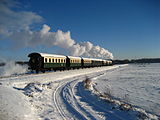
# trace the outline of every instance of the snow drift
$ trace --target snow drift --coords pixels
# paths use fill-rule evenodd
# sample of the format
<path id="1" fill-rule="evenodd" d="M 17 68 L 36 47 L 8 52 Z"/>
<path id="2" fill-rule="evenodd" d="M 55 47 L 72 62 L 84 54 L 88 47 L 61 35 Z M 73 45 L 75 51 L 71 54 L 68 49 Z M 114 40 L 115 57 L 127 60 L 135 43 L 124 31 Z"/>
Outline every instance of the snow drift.
<path id="1" fill-rule="evenodd" d="M 37 120 L 37 119 L 33 113 L 34 113 L 34 109 L 32 108 L 30 103 L 26 100 L 25 96 L 20 92 L 11 88 L 2 86 L 0 86 L 0 120 Z"/>

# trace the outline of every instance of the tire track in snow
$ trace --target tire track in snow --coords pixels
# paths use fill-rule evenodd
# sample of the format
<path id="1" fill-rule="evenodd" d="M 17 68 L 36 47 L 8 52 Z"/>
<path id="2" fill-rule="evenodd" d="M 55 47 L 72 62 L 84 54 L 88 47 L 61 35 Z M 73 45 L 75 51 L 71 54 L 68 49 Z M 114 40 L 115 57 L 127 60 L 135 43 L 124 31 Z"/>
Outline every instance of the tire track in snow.
<path id="1" fill-rule="evenodd" d="M 60 91 L 61 92 L 63 87 L 68 83 L 66 82 L 74 82 L 75 80 L 69 81 L 70 80 L 66 81 L 63 83 L 59 83 L 58 87 L 56 88 L 52 95 L 54 104 L 55 104 L 55 106 L 63 120 L 67 120 L 67 118 L 68 118 L 64 112 L 64 111 L 61 106 L 62 105 L 58 99 L 59 98 L 58 95 L 60 95 Z M 83 81 L 81 80 L 83 79 L 84 79 L 85 76 L 79 77 L 81 76 L 77 77 L 80 79 L 79 81 Z M 96 74 L 95 76 L 101 76 L 102 74 L 101 72 L 100 74 Z M 76 112 L 79 114 L 79 111 Z M 77 81 L 79 80 L 76 80 L 76 82 Z M 81 79 L 79 78 L 83 78 Z M 92 76 L 93 78 L 93 75 Z M 62 97 L 63 99 L 63 96 Z"/>
<path id="2" fill-rule="evenodd" d="M 73 104 L 71 105 L 69 100 L 68 97 L 72 97 L 74 96 L 69 96 L 74 93 L 69 94 L 71 93 L 68 91 L 72 90 L 69 88 L 69 89 L 67 88 L 71 85 L 69 84 L 78 80 L 71 80 L 73 81 L 62 83 L 62 84 L 58 86 L 53 95 L 53 99 L 56 107 L 59 113 L 63 120 L 79 119 L 86 120 L 87 120 L 87 117 L 80 112 L 82 111 L 78 111 Z M 62 108 L 64 107 L 66 109 L 71 113 L 74 115 L 70 115 L 72 114 L 68 115 L 68 112 L 67 112 Z M 60 101 L 63 102 L 63 106 L 62 105 L 60 102 Z M 70 99 L 73 100 L 73 99 L 74 98 Z M 73 116 L 74 118 L 71 117 Z"/>
<path id="3" fill-rule="evenodd" d="M 72 81 L 66 84 L 64 88 L 63 87 L 62 91 L 65 95 L 63 95 L 63 100 L 64 98 L 64 96 L 68 94 L 68 93 L 64 91 L 67 90 L 69 93 L 70 94 L 73 101 L 71 102 L 70 106 L 72 106 L 75 111 L 79 114 L 81 114 L 79 115 L 83 117 L 79 119 L 83 119 L 88 120 L 90 119 L 95 120 L 94 116 L 84 109 L 84 107 L 82 106 L 80 101 L 78 100 L 76 94 L 75 96 L 75 91 L 74 90 L 75 86 L 79 81 L 80 80 L 76 80 Z"/>
<path id="4" fill-rule="evenodd" d="M 84 75 L 75 79 L 66 81 L 63 83 L 59 84 L 59 85 L 56 89 L 53 94 L 53 100 L 58 111 L 63 120 L 72 119 L 92 120 L 101 119 L 102 115 L 103 116 L 103 113 L 108 116 L 104 116 L 104 117 L 108 117 L 109 116 L 115 119 L 120 120 L 124 120 L 124 119 L 117 115 L 113 114 L 113 113 L 108 111 L 108 109 L 102 108 L 102 106 L 94 104 L 93 102 L 86 98 L 85 94 L 84 96 L 80 88 L 83 88 L 79 86 L 79 82 L 85 79 Z M 101 74 L 94 75 L 90 75 L 91 77 L 89 78 L 96 78 L 101 76 L 105 74 L 103 73 L 99 73 Z M 98 113 L 102 113 L 102 114 L 101 116 L 97 114 L 97 111 L 92 110 L 93 107 L 97 107 L 99 109 L 98 112 Z M 87 99 L 85 102 L 80 100 L 81 96 L 83 99 Z M 93 106 L 88 106 L 86 107 L 84 106 L 88 104 L 90 104 Z M 79 95 L 76 94 L 77 90 Z"/>
<path id="5" fill-rule="evenodd" d="M 59 84 L 57 88 L 55 90 L 52 96 L 53 96 L 53 99 L 55 106 L 63 120 L 68 120 L 65 118 L 67 118 L 64 113 L 60 106 L 60 105 L 57 99 L 56 95 L 58 91 L 63 84 L 61 85 Z"/>

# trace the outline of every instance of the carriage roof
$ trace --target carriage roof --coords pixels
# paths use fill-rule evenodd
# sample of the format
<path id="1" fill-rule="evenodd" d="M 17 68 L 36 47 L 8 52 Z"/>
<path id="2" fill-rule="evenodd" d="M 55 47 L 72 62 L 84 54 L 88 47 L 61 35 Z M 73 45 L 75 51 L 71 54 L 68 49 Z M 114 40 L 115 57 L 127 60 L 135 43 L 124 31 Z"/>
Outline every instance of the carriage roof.
<path id="1" fill-rule="evenodd" d="M 67 56 L 68 58 L 73 59 L 81 59 L 81 57 L 77 57 L 71 56 Z"/>
<path id="2" fill-rule="evenodd" d="M 35 56 L 48 57 L 55 57 L 66 58 L 66 56 L 62 55 L 51 54 L 45 53 L 32 53 L 27 56 L 29 57 Z"/>

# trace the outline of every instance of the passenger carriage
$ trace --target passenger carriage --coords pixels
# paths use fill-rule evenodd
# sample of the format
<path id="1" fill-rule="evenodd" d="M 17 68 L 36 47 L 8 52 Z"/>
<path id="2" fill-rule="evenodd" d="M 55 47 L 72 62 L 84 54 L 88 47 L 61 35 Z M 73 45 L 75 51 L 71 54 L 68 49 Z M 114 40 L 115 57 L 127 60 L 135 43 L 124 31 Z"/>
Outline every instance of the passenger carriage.
<path id="1" fill-rule="evenodd" d="M 60 55 L 51 54 L 41 53 L 32 53 L 27 56 L 30 57 L 29 63 L 30 69 L 35 70 L 36 70 L 36 72 L 40 71 L 44 72 L 46 70 L 50 70 L 65 69 L 66 67 L 66 56 Z"/>
<path id="2" fill-rule="evenodd" d="M 96 67 L 104 65 L 103 64 L 103 60 L 101 59 L 92 59 L 92 67 Z"/>
<path id="3" fill-rule="evenodd" d="M 83 68 L 87 67 L 91 67 L 92 65 L 92 59 L 90 58 L 82 58 L 82 66 Z"/>
<path id="4" fill-rule="evenodd" d="M 79 57 L 67 56 L 67 64 L 66 64 L 68 69 L 73 68 L 78 68 L 82 67 L 81 64 L 81 59 L 83 58 Z"/>

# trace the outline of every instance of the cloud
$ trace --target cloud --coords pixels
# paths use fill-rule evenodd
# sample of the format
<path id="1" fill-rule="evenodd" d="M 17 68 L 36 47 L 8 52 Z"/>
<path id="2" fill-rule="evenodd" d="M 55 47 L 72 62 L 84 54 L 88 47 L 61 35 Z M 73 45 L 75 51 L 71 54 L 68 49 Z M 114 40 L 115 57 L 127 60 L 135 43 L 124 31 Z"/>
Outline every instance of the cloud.
<path id="1" fill-rule="evenodd" d="M 16 11 L 12 10 L 12 8 L 17 7 L 18 7 L 19 3 L 15 1 L 11 0 L 1 0 L 0 3 L 0 34 L 3 35 L 8 35 L 13 33 L 11 32 L 18 31 L 29 29 L 30 25 L 34 24 L 35 23 L 41 22 L 43 19 L 43 18 L 35 13 L 31 12 L 23 11 Z"/>
<path id="2" fill-rule="evenodd" d="M 77 42 L 71 38 L 71 36 L 70 31 L 66 32 L 59 30 L 56 32 L 50 32 L 50 27 L 47 25 L 45 23 L 40 31 L 34 31 L 28 30 L 17 32 L 12 32 L 14 33 L 10 35 L 10 38 L 15 42 L 13 42 L 15 47 L 17 48 L 26 47 L 34 47 L 42 45 L 48 47 L 57 46 L 61 48 L 63 48 L 69 51 L 70 55 L 77 56 L 82 56 L 104 58 L 111 58 L 112 60 L 113 56 L 112 53 L 111 53 L 107 50 L 99 46 L 95 46 L 90 42 L 75 43 Z"/>
<path id="3" fill-rule="evenodd" d="M 18 3 L 12 0 L 1 0 L 0 5 L 0 35 L 2 35 L 10 39 L 13 44 L 12 48 L 20 49 L 18 48 L 33 47 L 41 46 L 50 47 L 57 46 L 66 50 L 69 51 L 70 55 L 77 56 L 82 56 L 100 58 L 111 58 L 112 60 L 113 56 L 112 53 L 105 49 L 100 47 L 101 46 L 95 46 L 90 42 L 75 43 L 77 42 L 71 38 L 71 34 L 70 31 L 64 32 L 60 30 L 58 30 L 55 32 L 51 32 L 50 29 L 51 29 L 48 25 L 44 24 L 41 30 L 37 31 L 30 30 L 30 26 L 36 23 L 41 22 L 43 18 L 35 13 L 26 11 L 16 11 L 12 10 L 13 7 L 17 7 Z"/>

